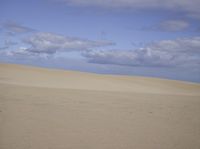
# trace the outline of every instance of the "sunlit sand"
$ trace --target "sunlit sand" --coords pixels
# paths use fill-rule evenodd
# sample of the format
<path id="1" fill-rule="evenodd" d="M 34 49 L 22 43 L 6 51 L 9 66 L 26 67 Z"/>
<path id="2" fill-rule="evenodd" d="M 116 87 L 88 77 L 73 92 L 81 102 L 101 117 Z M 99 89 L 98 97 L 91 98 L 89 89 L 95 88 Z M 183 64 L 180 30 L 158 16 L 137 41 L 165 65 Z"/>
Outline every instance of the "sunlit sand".
<path id="1" fill-rule="evenodd" d="M 200 84 L 178 81 L 151 78 L 109 75 L 103 75 L 79 72 L 38 68 L 34 67 L 10 64 L 0 64 L 0 148 L 3 149 L 200 149 Z"/>

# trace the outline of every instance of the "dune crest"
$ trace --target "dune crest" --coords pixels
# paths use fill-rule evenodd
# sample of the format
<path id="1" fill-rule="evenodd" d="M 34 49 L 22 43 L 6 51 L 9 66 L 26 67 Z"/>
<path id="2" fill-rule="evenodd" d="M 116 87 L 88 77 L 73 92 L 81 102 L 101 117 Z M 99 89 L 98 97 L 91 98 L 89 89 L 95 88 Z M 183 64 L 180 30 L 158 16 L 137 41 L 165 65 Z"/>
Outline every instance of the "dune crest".
<path id="1" fill-rule="evenodd" d="M 128 76 L 108 75 L 96 74 L 81 72 L 73 71 L 69 71 L 50 69 L 40 68 L 28 66 L 19 65 L 11 64 L 0 64 L 0 83 L 20 85 L 26 86 L 56 88 L 74 89 L 87 90 L 108 91 L 131 92 L 150 93 L 181 94 L 186 95 L 184 94 L 191 95 L 200 95 L 200 84 L 191 83 L 187 82 L 152 78 Z"/>

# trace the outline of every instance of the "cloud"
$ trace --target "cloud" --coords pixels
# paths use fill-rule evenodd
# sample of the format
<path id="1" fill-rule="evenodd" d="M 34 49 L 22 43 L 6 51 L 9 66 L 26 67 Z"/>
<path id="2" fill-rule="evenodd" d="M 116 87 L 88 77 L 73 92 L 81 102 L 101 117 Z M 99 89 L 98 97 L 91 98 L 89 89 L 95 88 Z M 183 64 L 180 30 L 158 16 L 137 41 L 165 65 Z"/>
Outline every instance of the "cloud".
<path id="1" fill-rule="evenodd" d="M 108 64 L 120 65 L 133 66 L 148 66 L 157 67 L 164 66 L 168 67 L 177 66 L 186 66 L 199 67 L 200 65 L 200 37 L 193 37 L 191 38 L 185 38 L 173 40 L 166 40 L 160 41 L 147 45 L 146 47 L 133 50 L 95 50 L 87 51 L 82 54 L 82 55 L 89 60 L 87 61 L 91 63 Z"/>
<path id="2" fill-rule="evenodd" d="M 161 22 L 161 23 L 154 27 L 153 26 L 153 30 L 165 31 L 170 32 L 176 32 L 183 31 L 189 28 L 190 24 L 189 22 L 181 20 L 168 20 Z"/>
<path id="3" fill-rule="evenodd" d="M 190 26 L 190 23 L 188 21 L 182 20 L 166 20 L 164 21 L 163 21 L 159 23 L 149 27 L 143 27 L 141 28 L 142 30 L 153 31 L 170 32 L 179 32 L 188 30 Z"/>
<path id="4" fill-rule="evenodd" d="M 2 46 L 4 47 L 0 47 L 0 50 L 4 50 L 8 48 L 8 46 Z"/>
<path id="5" fill-rule="evenodd" d="M 199 16 L 200 14 L 200 1 L 198 0 L 55 0 L 58 1 L 63 1 L 67 3 L 69 5 L 83 7 L 96 7 L 120 9 L 137 9 L 149 9 L 168 10 L 177 12 L 177 11 L 186 13 L 186 16 L 196 18 L 200 18 Z"/>
<path id="6" fill-rule="evenodd" d="M 21 47 L 15 50 L 7 50 L 3 52 L 5 54 L 3 55 L 10 56 L 36 56 L 27 51 L 27 48 L 23 47 Z"/>
<path id="7" fill-rule="evenodd" d="M 96 48 L 106 46 L 112 45 L 115 43 L 108 41 L 95 41 L 84 39 L 79 38 L 67 37 L 61 35 L 50 33 L 43 32 L 39 32 L 37 33 L 25 38 L 23 41 L 24 43 L 29 45 L 30 47 L 26 49 L 28 51 L 32 53 L 40 53 L 53 54 L 60 51 L 61 52 L 78 51 L 82 51 L 87 50 L 92 48 Z"/>
<path id="8" fill-rule="evenodd" d="M 18 45 L 16 44 L 18 43 L 11 40 L 7 39 L 6 38 L 4 42 L 5 46 L 9 47 L 14 45 Z"/>
<path id="9" fill-rule="evenodd" d="M 4 43 L 2 47 L 0 47 L 0 50 L 4 50 L 9 48 L 13 46 L 19 44 L 16 42 L 12 41 L 8 39 L 6 39 L 5 38 Z"/>
<path id="10" fill-rule="evenodd" d="M 15 22 L 9 21 L 8 21 L 3 24 L 3 28 L 5 28 L 8 32 L 8 33 L 12 35 L 12 34 L 19 33 L 26 33 L 36 31 L 34 29 L 21 25 Z"/>

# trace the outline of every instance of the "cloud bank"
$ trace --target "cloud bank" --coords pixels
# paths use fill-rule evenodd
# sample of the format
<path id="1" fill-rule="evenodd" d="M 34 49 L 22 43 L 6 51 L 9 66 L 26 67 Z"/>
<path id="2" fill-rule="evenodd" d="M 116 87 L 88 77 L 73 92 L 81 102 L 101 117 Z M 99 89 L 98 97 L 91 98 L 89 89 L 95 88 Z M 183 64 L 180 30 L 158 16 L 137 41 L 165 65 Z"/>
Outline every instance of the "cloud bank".
<path id="1" fill-rule="evenodd" d="M 98 41 L 79 38 L 63 36 L 58 34 L 51 33 L 45 32 L 35 32 L 33 33 L 27 35 L 29 36 L 24 36 L 24 38 L 21 42 L 20 47 L 10 50 L 8 50 L 9 46 L 17 44 L 9 40 L 5 40 L 5 46 L 0 48 L 1 49 L 0 54 L 10 56 L 16 56 L 25 57 L 23 56 L 32 57 L 37 57 L 37 56 L 46 58 L 60 52 L 68 52 L 75 51 L 81 54 L 89 63 L 104 64 L 123 65 L 127 66 L 158 67 L 179 67 L 185 66 L 194 67 L 198 68 L 200 64 L 200 37 L 181 38 L 173 40 L 164 40 L 155 42 L 147 45 L 142 48 L 135 49 L 129 50 L 124 49 L 118 50 L 98 50 L 101 48 L 116 44 L 110 41 Z M 163 29 L 165 25 L 172 31 L 177 31 L 178 29 L 182 29 L 188 26 L 188 24 L 184 22 L 176 20 L 175 21 L 171 21 L 163 22 Z M 26 27 L 22 30 L 25 32 L 25 28 L 27 28 L 27 33 L 29 29 Z M 24 28 L 19 25 L 14 25 L 22 28 Z M 179 26 L 179 28 L 176 27 Z"/>
<path id="2" fill-rule="evenodd" d="M 178 11 L 186 13 L 186 16 L 196 18 L 200 18 L 199 13 L 200 15 L 200 1 L 198 0 L 55 0 L 58 1 L 63 1 L 67 3 L 69 5 L 83 7 L 99 7 L 103 8 L 126 9 L 147 9 L 151 9 L 168 10 L 177 12 Z"/>
<path id="3" fill-rule="evenodd" d="M 115 43 L 108 41 L 95 41 L 84 39 L 79 38 L 67 37 L 60 35 L 51 33 L 43 32 L 39 32 L 37 33 L 25 38 L 23 41 L 24 43 L 29 45 L 31 47 L 27 48 L 27 51 L 34 53 L 40 53 L 53 54 L 57 52 L 61 52 L 78 51 L 82 51 L 87 50 L 93 48 L 101 47 L 106 46 L 112 45 Z"/>
<path id="4" fill-rule="evenodd" d="M 134 66 L 142 66 L 149 67 L 147 66 L 157 67 L 164 66 L 168 67 L 181 66 L 189 66 L 196 67 L 200 66 L 200 37 L 193 37 L 191 38 L 185 38 L 173 40 L 165 40 L 156 42 L 146 46 L 146 47 L 133 50 L 97 50 L 87 51 L 82 54 L 82 55 L 88 59 L 88 62 L 92 63 L 107 64 L 119 65 Z"/>

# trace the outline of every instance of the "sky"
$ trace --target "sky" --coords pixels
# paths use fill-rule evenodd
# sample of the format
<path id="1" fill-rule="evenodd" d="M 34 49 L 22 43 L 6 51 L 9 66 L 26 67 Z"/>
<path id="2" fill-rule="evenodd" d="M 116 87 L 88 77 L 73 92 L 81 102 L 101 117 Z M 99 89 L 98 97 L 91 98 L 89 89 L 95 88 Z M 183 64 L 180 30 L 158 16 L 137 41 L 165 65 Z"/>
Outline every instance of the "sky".
<path id="1" fill-rule="evenodd" d="M 0 0 L 0 62 L 4 62 L 31 65 L 52 68 L 90 72 L 104 74 L 135 75 L 196 82 L 200 82 L 200 0 Z"/>

